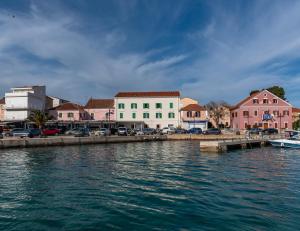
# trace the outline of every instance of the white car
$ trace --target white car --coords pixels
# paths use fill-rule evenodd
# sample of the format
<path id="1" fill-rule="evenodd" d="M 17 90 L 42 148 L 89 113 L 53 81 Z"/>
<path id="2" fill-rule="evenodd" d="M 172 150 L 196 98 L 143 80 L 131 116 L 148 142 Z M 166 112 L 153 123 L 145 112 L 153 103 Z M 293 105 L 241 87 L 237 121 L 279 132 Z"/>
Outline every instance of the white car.
<path id="1" fill-rule="evenodd" d="M 177 130 L 173 127 L 166 127 L 162 129 L 162 134 L 175 134 L 175 130 Z"/>
<path id="2" fill-rule="evenodd" d="M 100 130 L 96 131 L 95 132 L 95 136 L 107 136 L 111 135 L 111 133 L 109 129 L 105 128 L 101 128 Z"/>

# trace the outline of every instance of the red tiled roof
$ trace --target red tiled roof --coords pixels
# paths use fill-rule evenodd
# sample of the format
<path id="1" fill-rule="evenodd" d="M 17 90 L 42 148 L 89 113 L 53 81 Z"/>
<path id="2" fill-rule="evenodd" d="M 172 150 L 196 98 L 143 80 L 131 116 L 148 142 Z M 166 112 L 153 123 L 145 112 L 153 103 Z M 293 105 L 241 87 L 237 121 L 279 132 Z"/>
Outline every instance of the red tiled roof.
<path id="1" fill-rule="evenodd" d="M 86 109 L 100 109 L 113 108 L 114 106 L 114 100 L 112 99 L 91 99 L 93 98 L 89 99 L 89 100 L 85 106 Z"/>
<path id="2" fill-rule="evenodd" d="M 230 108 L 230 110 L 234 110 L 238 108 L 243 104 L 249 100 L 253 97 L 257 96 L 260 92 L 261 94 L 260 90 L 259 92 L 256 92 L 250 95 L 244 99 L 234 106 Z"/>
<path id="3" fill-rule="evenodd" d="M 55 109 L 53 110 L 59 110 L 57 111 L 64 110 L 84 110 L 84 107 L 78 104 L 72 103 L 66 103 L 62 104 L 56 107 L 51 109 L 51 110 Z"/>
<path id="4" fill-rule="evenodd" d="M 190 104 L 186 106 L 181 109 L 181 111 L 202 111 L 206 109 L 198 104 Z"/>
<path id="5" fill-rule="evenodd" d="M 294 113 L 300 113 L 300 108 L 294 108 L 293 106 L 292 111 Z"/>
<path id="6" fill-rule="evenodd" d="M 5 98 L 4 96 L 1 100 L 0 98 L 0 104 L 5 104 Z"/>
<path id="7" fill-rule="evenodd" d="M 180 96 L 180 92 L 178 91 L 166 91 L 164 92 L 119 92 L 119 93 L 114 96 L 116 97 L 178 97 Z"/>

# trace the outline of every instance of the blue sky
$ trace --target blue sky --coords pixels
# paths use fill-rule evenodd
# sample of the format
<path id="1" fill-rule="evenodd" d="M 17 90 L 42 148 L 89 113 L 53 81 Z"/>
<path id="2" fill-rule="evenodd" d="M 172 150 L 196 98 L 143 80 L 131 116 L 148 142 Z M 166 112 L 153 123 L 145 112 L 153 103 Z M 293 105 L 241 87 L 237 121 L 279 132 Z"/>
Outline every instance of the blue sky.
<path id="1" fill-rule="evenodd" d="M 281 0 L 259 1 L 246 0 L 240 1 L 162 0 L 118 0 L 103 1 L 99 0 L 38 1 L 30 0 L 0 0 L 0 92 L 1 96 L 12 86 L 35 84 L 47 85 L 48 95 L 54 95 L 84 104 L 89 97 L 106 98 L 112 97 L 117 91 L 170 90 L 180 90 L 184 96 L 196 98 L 203 104 L 211 100 L 224 100 L 232 104 L 247 96 L 251 89 L 263 88 L 275 85 L 281 85 L 286 89 L 288 100 L 296 106 L 300 107 L 300 1 Z"/>

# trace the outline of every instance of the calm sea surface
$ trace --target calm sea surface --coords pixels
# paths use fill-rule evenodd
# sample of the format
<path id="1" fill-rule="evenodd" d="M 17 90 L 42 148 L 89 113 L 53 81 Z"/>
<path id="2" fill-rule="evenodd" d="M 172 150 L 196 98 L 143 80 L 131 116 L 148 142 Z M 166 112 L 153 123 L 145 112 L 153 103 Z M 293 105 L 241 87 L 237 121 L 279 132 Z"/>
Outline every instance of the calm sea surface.
<path id="1" fill-rule="evenodd" d="M 154 230 L 281 230 L 300 230 L 300 150 L 283 150 L 270 148 L 236 151 L 221 155 L 200 153 L 198 142 L 158 142 L 156 143 L 143 143 L 45 148 L 0 150 L 0 230 Z"/>

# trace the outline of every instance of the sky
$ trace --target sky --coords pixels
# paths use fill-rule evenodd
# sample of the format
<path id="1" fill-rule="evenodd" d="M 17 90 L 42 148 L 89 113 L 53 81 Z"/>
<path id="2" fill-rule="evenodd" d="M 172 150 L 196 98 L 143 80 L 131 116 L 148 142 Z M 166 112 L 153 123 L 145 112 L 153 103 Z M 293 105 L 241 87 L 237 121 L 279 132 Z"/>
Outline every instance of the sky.
<path id="1" fill-rule="evenodd" d="M 75 102 L 84 104 L 89 98 L 111 98 L 119 91 L 147 91 L 180 90 L 182 96 L 195 98 L 202 104 L 215 100 L 224 100 L 230 104 L 235 104 L 248 95 L 251 90 L 266 88 L 277 84 L 285 88 L 287 99 L 295 106 L 300 108 L 300 1 L 284 0 L 279 1 L 275 0 L 242 0 L 205 1 L 197 0 L 104 0 L 50 0 L 0 0 L 0 95 L 4 95 L 11 87 L 26 85 L 46 85 L 48 95 L 61 97 Z"/>

